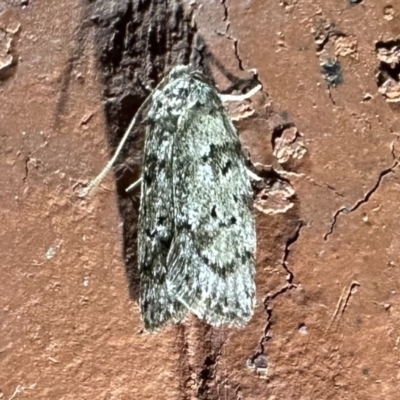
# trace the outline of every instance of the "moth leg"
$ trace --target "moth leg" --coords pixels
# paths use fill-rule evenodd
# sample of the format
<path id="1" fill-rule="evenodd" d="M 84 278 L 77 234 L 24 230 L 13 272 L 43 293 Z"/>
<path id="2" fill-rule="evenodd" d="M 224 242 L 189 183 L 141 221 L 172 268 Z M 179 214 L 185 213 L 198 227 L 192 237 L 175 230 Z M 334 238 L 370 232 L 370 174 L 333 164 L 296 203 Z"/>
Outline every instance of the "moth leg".
<path id="1" fill-rule="evenodd" d="M 133 183 L 127 188 L 124 190 L 128 193 L 132 191 L 142 182 L 142 178 L 139 179 Z"/>
<path id="2" fill-rule="evenodd" d="M 262 181 L 262 178 L 257 175 L 251 171 L 252 170 L 247 169 L 247 172 L 251 180 L 252 179 L 254 181 L 258 182 Z M 131 185 L 132 186 L 135 184 Z M 128 189 L 127 190 L 128 192 Z"/>
<path id="3" fill-rule="evenodd" d="M 262 85 L 260 84 L 248 92 L 244 94 L 240 95 L 231 95 L 221 94 L 219 95 L 223 103 L 224 102 L 235 102 L 233 101 L 240 102 L 246 100 L 250 98 L 256 93 L 262 89 Z"/>

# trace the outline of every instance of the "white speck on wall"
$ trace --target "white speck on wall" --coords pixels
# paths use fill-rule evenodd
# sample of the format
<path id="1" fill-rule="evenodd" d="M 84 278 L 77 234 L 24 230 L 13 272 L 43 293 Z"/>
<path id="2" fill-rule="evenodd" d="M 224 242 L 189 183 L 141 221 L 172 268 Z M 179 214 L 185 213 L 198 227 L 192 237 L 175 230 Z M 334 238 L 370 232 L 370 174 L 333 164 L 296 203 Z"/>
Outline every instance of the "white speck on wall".
<path id="1" fill-rule="evenodd" d="M 301 325 L 299 329 L 299 333 L 303 334 L 304 335 L 308 334 L 307 326 L 305 325 Z"/>
<path id="2" fill-rule="evenodd" d="M 49 260 L 53 258 L 56 254 L 57 250 L 60 248 L 62 241 L 57 239 L 55 244 L 50 246 L 45 254 L 45 258 Z"/>
<path id="3" fill-rule="evenodd" d="M 56 248 L 54 247 L 50 247 L 47 251 L 45 255 L 46 258 L 49 259 L 53 258 L 55 256 L 56 252 Z"/>

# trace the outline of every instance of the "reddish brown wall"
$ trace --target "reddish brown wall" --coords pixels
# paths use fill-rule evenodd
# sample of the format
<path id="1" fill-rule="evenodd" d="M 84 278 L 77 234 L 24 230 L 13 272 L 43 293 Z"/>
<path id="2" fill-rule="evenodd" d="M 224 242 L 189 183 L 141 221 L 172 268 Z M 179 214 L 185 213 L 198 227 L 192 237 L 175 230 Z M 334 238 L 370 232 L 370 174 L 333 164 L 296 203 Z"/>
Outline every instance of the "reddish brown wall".
<path id="1" fill-rule="evenodd" d="M 0 70 L 0 188 L 1 219 L 0 230 L 1 273 L 0 286 L 0 398 L 9 399 L 251 399 L 397 399 L 399 382 L 400 272 L 399 202 L 400 198 L 397 89 L 398 57 L 395 40 L 400 38 L 400 1 L 365 0 L 355 5 L 346 0 L 237 0 L 184 2 L 187 16 L 191 9 L 194 19 L 182 19 L 178 2 L 154 1 L 143 11 L 122 2 L 43 1 L 6 1 L 0 4 L 0 62 L 11 64 Z M 167 328 L 153 336 L 143 332 L 135 291 L 135 215 L 138 205 L 120 194 L 132 172 L 121 171 L 117 191 L 111 175 L 90 200 L 79 199 L 76 192 L 96 174 L 110 157 L 110 145 L 114 146 L 145 93 L 126 72 L 134 64 L 111 66 L 104 49 L 115 50 L 112 33 L 120 34 L 120 20 L 136 32 L 161 18 L 165 10 L 172 10 L 169 19 L 180 26 L 161 54 L 147 61 L 155 69 L 144 72 L 145 35 L 136 58 L 140 79 L 159 76 L 168 65 L 187 60 L 190 54 L 211 69 L 220 90 L 236 89 L 235 83 L 246 83 L 255 67 L 264 91 L 243 107 L 233 111 L 243 142 L 267 183 L 265 201 L 258 200 L 257 308 L 250 324 L 242 330 L 210 329 L 193 318 L 184 326 Z M 135 140 L 132 169 L 135 176 L 140 159 L 140 140 Z M 327 86 L 327 72 L 340 73 L 330 79 L 337 86 Z M 140 40 L 135 36 L 127 51 L 131 61 L 135 58 L 128 50 Z M 288 162 L 281 164 L 283 151 L 289 151 Z M 336 57 L 340 67 L 325 67 Z M 138 11 L 143 12 L 143 20 L 133 20 Z M 135 94 L 126 96 L 128 85 Z M 381 71 L 378 90 L 376 73 Z M 185 52 L 176 43 L 185 43 Z"/>

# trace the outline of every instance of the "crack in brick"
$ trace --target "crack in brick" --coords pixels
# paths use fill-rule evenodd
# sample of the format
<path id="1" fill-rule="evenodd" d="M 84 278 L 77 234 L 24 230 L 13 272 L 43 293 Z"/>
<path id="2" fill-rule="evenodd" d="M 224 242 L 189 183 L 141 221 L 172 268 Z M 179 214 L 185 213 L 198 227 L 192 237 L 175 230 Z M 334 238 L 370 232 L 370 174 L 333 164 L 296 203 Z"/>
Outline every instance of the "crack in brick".
<path id="1" fill-rule="evenodd" d="M 322 184 L 315 181 L 314 179 L 310 178 L 309 177 L 310 182 L 314 185 L 321 188 L 325 187 L 336 194 L 338 196 L 344 198 L 344 195 L 338 191 L 337 190 L 334 186 L 324 183 L 322 183 Z"/>
<path id="2" fill-rule="evenodd" d="M 211 398 L 215 398 L 215 394 L 218 385 L 217 372 L 218 363 L 228 338 L 228 334 L 225 327 L 218 328 L 214 328 L 193 316 L 189 316 L 188 324 L 179 325 L 179 343 L 184 343 L 180 348 L 180 367 L 184 379 L 181 382 L 181 389 L 182 399 L 188 400 L 189 399 L 205 400 Z"/>
<path id="3" fill-rule="evenodd" d="M 347 291 L 347 295 L 345 295 L 346 289 L 346 287 L 344 287 L 337 303 L 337 305 L 329 324 L 327 328 L 326 327 L 326 332 L 330 330 L 332 326 L 335 321 L 336 320 L 338 324 L 340 323 L 340 319 L 344 314 L 345 310 L 346 310 L 349 303 L 351 297 L 356 291 L 357 287 L 361 286 L 359 282 L 357 281 L 352 281 Z"/>
<path id="4" fill-rule="evenodd" d="M 342 316 L 343 315 L 347 307 L 351 297 L 355 292 L 355 288 L 359 287 L 360 285 L 360 283 L 356 281 L 353 281 L 350 285 L 350 286 L 345 299 L 344 298 L 344 303 L 341 312 Z"/>
<path id="5" fill-rule="evenodd" d="M 226 0 L 221 0 L 221 5 L 223 6 L 224 12 L 224 16 L 223 21 L 229 21 L 229 9 L 226 3 Z"/>
<path id="6" fill-rule="evenodd" d="M 215 378 L 217 373 L 218 362 L 222 354 L 222 350 L 226 343 L 227 339 L 225 338 L 219 345 L 216 349 L 213 349 L 206 357 L 204 361 L 203 366 L 198 375 L 198 385 L 197 394 L 200 400 L 208 398 L 209 391 L 215 382 Z"/>
<path id="7" fill-rule="evenodd" d="M 328 85 L 328 96 L 333 106 L 336 106 L 336 102 L 333 97 L 331 89 L 331 86 Z"/>
<path id="8" fill-rule="evenodd" d="M 244 71 L 243 65 L 243 61 L 240 56 L 238 46 L 239 40 L 231 35 L 229 32 L 230 27 L 229 14 L 229 8 L 227 4 L 227 0 L 221 0 L 221 4 L 223 8 L 224 15 L 223 20 L 226 23 L 226 27 L 225 32 L 217 32 L 216 31 L 217 35 L 223 36 L 229 40 L 233 42 L 234 48 L 234 54 L 238 62 L 238 64 L 239 70 Z"/>
<path id="9" fill-rule="evenodd" d="M 263 336 L 259 344 L 260 348 L 258 352 L 248 361 L 248 368 L 254 368 L 257 372 L 265 371 L 265 374 L 268 370 L 268 362 L 265 353 L 265 345 L 272 337 L 270 334 L 272 323 L 271 321 L 273 308 L 269 304 L 281 295 L 297 286 L 293 284 L 294 274 L 288 266 L 287 260 L 289 256 L 292 245 L 299 239 L 302 227 L 305 225 L 301 220 L 295 229 L 286 241 L 281 265 L 287 274 L 286 279 L 287 283 L 285 285 L 275 292 L 266 296 L 264 300 L 264 304 L 267 320 Z"/>
<path id="10" fill-rule="evenodd" d="M 396 133 L 392 132 L 390 133 L 393 133 L 396 137 L 396 138 L 391 144 L 391 152 L 393 159 L 393 160 L 397 160 L 399 158 L 396 155 L 396 150 L 395 146 L 400 137 L 400 135 Z"/>
<path id="11" fill-rule="evenodd" d="M 242 71 L 244 71 L 243 64 L 243 62 L 241 58 L 240 58 L 238 46 L 239 40 L 237 39 L 233 39 L 234 45 L 234 52 L 236 59 L 237 57 L 239 69 Z"/>
<path id="12" fill-rule="evenodd" d="M 383 178 L 394 170 L 398 165 L 399 163 L 396 159 L 392 165 L 392 166 L 382 171 L 381 172 L 377 181 L 373 187 L 365 194 L 363 198 L 359 199 L 351 208 L 346 207 L 342 207 L 335 212 L 331 226 L 330 230 L 324 236 L 324 241 L 328 240 L 328 238 L 333 232 L 335 228 L 338 219 L 341 214 L 348 214 L 355 211 L 359 208 L 364 204 L 368 202 L 372 195 L 378 190 L 380 185 Z M 391 151 L 394 156 L 394 146 Z"/>
<path id="13" fill-rule="evenodd" d="M 29 163 L 31 159 L 30 155 L 29 157 L 28 155 L 25 159 L 25 175 L 22 179 L 25 183 L 27 179 L 29 174 Z"/>

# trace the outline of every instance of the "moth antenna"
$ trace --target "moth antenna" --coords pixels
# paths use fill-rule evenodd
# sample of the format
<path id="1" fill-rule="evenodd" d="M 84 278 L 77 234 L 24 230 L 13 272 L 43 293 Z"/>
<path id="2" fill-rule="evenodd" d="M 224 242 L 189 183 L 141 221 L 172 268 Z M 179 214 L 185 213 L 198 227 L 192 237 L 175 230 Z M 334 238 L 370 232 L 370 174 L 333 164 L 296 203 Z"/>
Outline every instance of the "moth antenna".
<path id="1" fill-rule="evenodd" d="M 258 175 L 251 171 L 252 170 L 247 169 L 247 172 L 251 180 L 258 182 L 262 181 L 262 178 L 258 176 Z"/>
<path id="2" fill-rule="evenodd" d="M 262 85 L 260 84 L 259 84 L 248 92 L 244 94 L 240 95 L 238 95 L 220 94 L 220 99 L 221 97 L 222 102 L 235 102 L 233 101 L 240 102 L 246 100 L 250 98 L 256 93 L 262 89 Z"/>
<path id="3" fill-rule="evenodd" d="M 81 191 L 80 197 L 85 197 L 91 193 L 101 182 L 109 172 L 113 166 L 119 155 L 123 147 L 133 128 L 136 124 L 137 118 L 147 106 L 150 102 L 154 93 L 158 89 L 167 81 L 165 77 L 147 97 L 138 110 L 132 119 L 114 154 L 112 158 L 98 175 L 92 180 L 88 186 Z M 126 191 L 133 189 L 133 183 Z"/>
<path id="4" fill-rule="evenodd" d="M 112 158 L 103 169 L 90 183 L 87 188 L 83 189 L 82 194 L 81 192 L 81 197 L 85 197 L 97 187 L 109 172 L 113 166 L 119 155 L 124 145 L 132 130 L 136 123 L 138 115 L 140 115 L 143 110 L 149 102 L 152 96 L 153 91 L 145 100 L 140 107 L 132 119 L 127 129 L 116 150 Z"/>
<path id="5" fill-rule="evenodd" d="M 127 188 L 124 190 L 128 193 L 132 191 L 134 189 L 142 182 L 142 178 L 139 178 L 138 180 L 133 183 Z"/>

